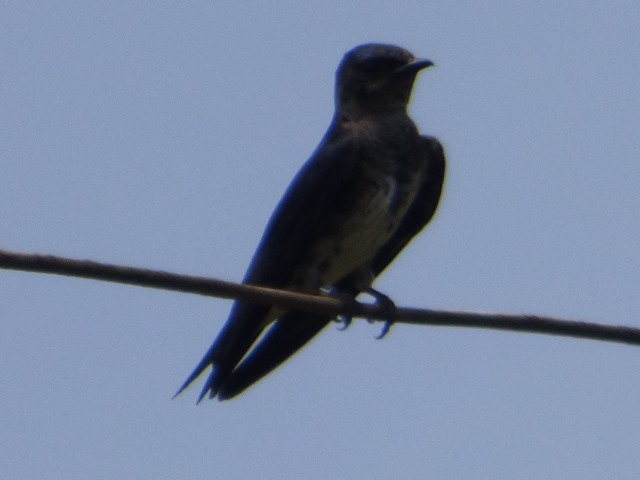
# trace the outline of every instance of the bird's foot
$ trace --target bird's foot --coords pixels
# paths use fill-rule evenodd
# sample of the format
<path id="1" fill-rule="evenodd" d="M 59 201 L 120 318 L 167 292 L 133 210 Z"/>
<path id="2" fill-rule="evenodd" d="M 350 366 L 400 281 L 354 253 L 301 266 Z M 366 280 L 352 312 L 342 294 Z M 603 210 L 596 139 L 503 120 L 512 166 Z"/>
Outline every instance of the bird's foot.
<path id="1" fill-rule="evenodd" d="M 331 287 L 330 289 L 326 290 L 326 294 L 341 301 L 345 306 L 347 312 L 353 311 L 358 304 L 353 295 L 346 292 L 342 291 L 335 287 Z M 350 313 L 346 313 L 337 316 L 334 321 L 340 324 L 337 330 L 344 331 L 351 325 L 353 317 Z"/>
<path id="2" fill-rule="evenodd" d="M 375 300 L 375 302 L 384 313 L 384 324 L 380 334 L 374 338 L 379 340 L 385 337 L 389 331 L 395 320 L 396 310 L 396 305 L 390 297 L 370 287 L 363 291 L 372 296 Z M 371 324 L 376 320 L 368 319 Z"/>
<path id="3" fill-rule="evenodd" d="M 340 325 L 336 328 L 340 331 L 344 331 L 345 330 L 351 325 L 352 321 L 352 317 L 350 316 L 345 315 L 341 315 L 337 317 L 336 316 L 335 322 L 336 322 Z"/>

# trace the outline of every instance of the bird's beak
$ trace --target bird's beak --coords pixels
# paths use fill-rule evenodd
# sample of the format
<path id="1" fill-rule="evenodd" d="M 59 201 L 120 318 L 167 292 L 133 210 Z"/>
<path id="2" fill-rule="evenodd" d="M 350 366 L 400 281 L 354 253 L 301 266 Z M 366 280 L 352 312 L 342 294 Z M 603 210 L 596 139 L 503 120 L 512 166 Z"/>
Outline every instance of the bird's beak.
<path id="1" fill-rule="evenodd" d="M 408 73 L 416 73 L 421 70 L 435 65 L 432 61 L 425 59 L 421 59 L 417 58 L 412 60 L 408 63 L 393 72 L 394 75 L 400 74 L 400 75 Z"/>

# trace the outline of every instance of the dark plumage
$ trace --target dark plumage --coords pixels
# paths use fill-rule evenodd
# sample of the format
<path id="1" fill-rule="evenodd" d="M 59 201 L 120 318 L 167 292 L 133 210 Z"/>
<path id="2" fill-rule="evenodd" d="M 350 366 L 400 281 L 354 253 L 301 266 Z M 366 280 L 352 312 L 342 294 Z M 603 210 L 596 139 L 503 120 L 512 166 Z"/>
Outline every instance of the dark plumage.
<path id="1" fill-rule="evenodd" d="M 417 59 L 405 49 L 389 45 L 367 44 L 355 48 L 346 54 L 337 71 L 335 116 L 321 143 L 290 185 L 271 218 L 245 277 L 244 283 L 316 293 L 323 287 L 330 287 L 354 297 L 370 287 L 371 283 L 434 215 L 441 193 L 445 170 L 444 152 L 437 139 L 420 135 L 406 111 L 416 75 L 422 69 L 432 65 L 430 61 Z M 198 401 L 208 393 L 210 398 L 228 399 L 240 393 L 286 360 L 332 320 L 326 316 L 293 311 L 281 312 L 272 307 L 235 302 L 227 322 L 209 350 L 178 392 L 182 391 L 211 364 L 213 368 Z M 270 328 L 256 346 L 252 345 L 266 327 Z"/>

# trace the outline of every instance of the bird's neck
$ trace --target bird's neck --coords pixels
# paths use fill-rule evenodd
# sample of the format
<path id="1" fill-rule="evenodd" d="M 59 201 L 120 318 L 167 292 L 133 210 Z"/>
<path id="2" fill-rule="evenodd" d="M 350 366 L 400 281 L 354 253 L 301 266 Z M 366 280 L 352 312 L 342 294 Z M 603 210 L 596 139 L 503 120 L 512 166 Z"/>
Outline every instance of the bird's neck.
<path id="1" fill-rule="evenodd" d="M 343 121 L 372 121 L 376 122 L 383 121 L 388 118 L 392 118 L 396 119 L 409 116 L 407 115 L 406 105 L 393 108 L 386 107 L 384 108 L 378 108 L 350 106 L 347 108 L 338 108 L 335 115 Z"/>

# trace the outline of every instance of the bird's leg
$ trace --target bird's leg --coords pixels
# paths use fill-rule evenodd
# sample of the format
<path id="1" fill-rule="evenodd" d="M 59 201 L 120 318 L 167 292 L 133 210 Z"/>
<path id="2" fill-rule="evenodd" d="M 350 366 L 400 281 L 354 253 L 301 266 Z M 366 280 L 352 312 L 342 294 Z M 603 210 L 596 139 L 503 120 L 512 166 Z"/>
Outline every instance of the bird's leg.
<path id="1" fill-rule="evenodd" d="M 395 303 L 386 295 L 368 286 L 363 292 L 369 294 L 375 299 L 375 303 L 383 310 L 385 319 L 383 327 L 380 334 L 374 338 L 379 339 L 377 340 L 384 338 L 389 331 L 395 320 L 396 308 Z M 369 318 L 370 323 L 374 321 Z"/>
<path id="2" fill-rule="evenodd" d="M 337 299 L 347 306 L 347 312 L 352 311 L 358 303 L 352 294 L 344 291 L 335 286 L 332 286 L 322 290 L 322 292 L 329 296 Z M 352 321 L 352 314 L 346 313 L 337 316 L 334 321 L 340 324 L 337 330 L 344 331 L 349 327 Z"/>

